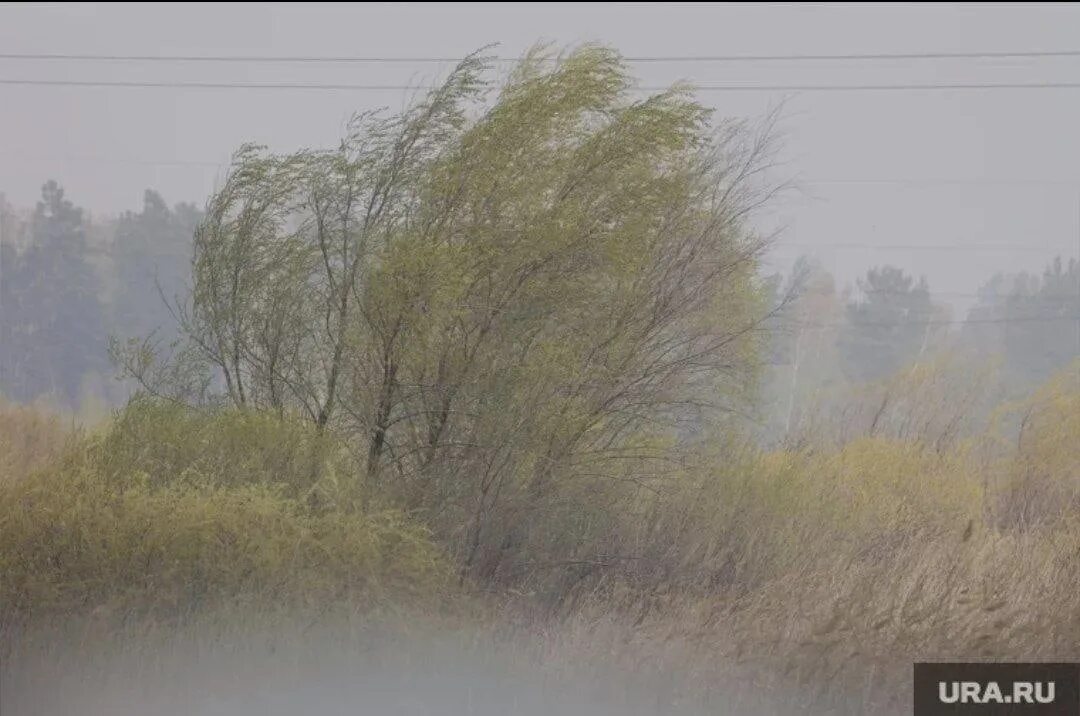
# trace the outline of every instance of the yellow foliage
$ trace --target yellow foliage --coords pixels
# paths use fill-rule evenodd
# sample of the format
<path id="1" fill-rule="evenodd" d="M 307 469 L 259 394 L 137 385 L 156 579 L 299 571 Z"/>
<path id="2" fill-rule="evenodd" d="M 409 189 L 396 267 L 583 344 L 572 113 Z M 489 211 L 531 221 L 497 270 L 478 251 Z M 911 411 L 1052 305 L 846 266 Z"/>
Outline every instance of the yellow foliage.
<path id="1" fill-rule="evenodd" d="M 305 468 L 301 475 L 310 474 L 309 452 L 296 447 L 307 444 L 298 437 L 288 443 L 289 427 L 272 424 L 273 418 L 229 413 L 182 417 L 165 410 L 170 418 L 140 423 L 146 443 L 137 443 L 130 432 L 133 415 L 123 415 L 100 436 L 76 443 L 58 460 L 28 477 L 0 484 L 0 622 L 36 616 L 106 610 L 109 614 L 147 613 L 173 615 L 233 601 L 310 609 L 344 603 L 363 610 L 398 602 L 431 598 L 441 593 L 450 571 L 424 528 L 394 510 L 362 511 L 350 502 L 311 504 L 285 473 L 273 473 L 273 467 Z M 154 411 L 142 406 L 134 414 L 154 418 Z"/>
<path id="2" fill-rule="evenodd" d="M 1065 369 L 1028 399 L 1010 408 L 1009 412 L 1018 417 L 1019 425 L 1015 448 L 1002 460 L 997 472 L 1003 475 L 1000 497 L 999 515 L 1006 523 L 1026 527 L 1041 523 L 1074 518 L 1080 508 L 1080 359 L 1073 366 Z"/>
<path id="3" fill-rule="evenodd" d="M 835 453 L 812 457 L 805 469 L 811 477 L 832 482 L 845 512 L 850 518 L 881 529 L 898 529 L 905 526 L 938 527 L 954 524 L 959 520 L 977 518 L 981 507 L 981 486 L 963 451 L 942 455 L 920 444 L 865 437 L 844 446 Z"/>

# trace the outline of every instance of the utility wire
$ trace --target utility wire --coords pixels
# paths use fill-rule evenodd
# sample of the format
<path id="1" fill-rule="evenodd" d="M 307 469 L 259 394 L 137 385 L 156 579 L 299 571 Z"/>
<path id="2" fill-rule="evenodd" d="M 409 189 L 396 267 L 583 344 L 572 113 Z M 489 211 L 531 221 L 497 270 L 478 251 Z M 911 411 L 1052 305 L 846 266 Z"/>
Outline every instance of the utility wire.
<path id="1" fill-rule="evenodd" d="M 853 250 L 955 251 L 1018 251 L 1041 252 L 1066 252 L 1071 251 L 1073 247 L 1033 246 L 1022 244 L 886 244 L 868 244 L 847 242 L 843 243 L 812 243 L 808 242 L 800 243 L 778 242 L 771 247 L 773 248 L 814 249 L 823 248 L 828 249 Z"/>
<path id="2" fill-rule="evenodd" d="M 842 179 L 826 178 L 801 180 L 797 178 L 792 182 L 794 186 L 844 186 L 848 185 L 863 186 L 910 186 L 914 187 L 927 186 L 984 186 L 991 187 L 1040 186 L 1080 187 L 1080 178 L 1074 180 L 1034 179 L 1000 179 L 928 178 L 924 179 L 912 178 L 864 178 Z"/>
<path id="3" fill-rule="evenodd" d="M 1073 321 L 1080 320 L 1079 316 L 1031 316 L 1027 317 L 972 319 L 959 319 L 951 320 L 947 319 L 920 321 L 866 321 L 826 323 L 804 322 L 793 322 L 795 326 L 802 328 L 832 328 L 855 327 L 891 327 L 914 326 L 938 326 L 982 324 L 1039 323 L 1061 321 Z"/>
<path id="4" fill-rule="evenodd" d="M 813 54 L 675 55 L 631 55 L 623 57 L 624 61 L 635 63 L 728 63 L 751 62 L 836 61 L 934 60 L 976 59 L 1034 59 L 1080 57 L 1080 49 L 1060 50 L 943 52 Z M 0 53 L 0 59 L 29 61 L 165 62 L 258 63 L 315 63 L 404 64 L 461 62 L 462 57 L 408 56 L 323 56 L 301 55 L 284 56 L 270 55 L 159 55 L 72 53 Z M 518 62 L 522 58 L 510 57 L 490 57 L 490 61 L 506 63 Z"/>
<path id="5" fill-rule="evenodd" d="M 1 78 L 0 85 L 13 86 L 129 88 L 210 89 L 336 91 L 413 91 L 436 88 L 436 85 L 382 84 L 338 84 L 217 82 L 59 80 Z M 1016 90 L 1049 90 L 1080 89 L 1080 82 L 1030 82 L 1024 83 L 875 84 L 841 85 L 774 85 L 752 84 L 689 86 L 695 92 L 867 92 L 890 91 L 963 91 Z M 628 88 L 637 91 L 660 92 L 670 90 L 671 86 L 645 85 Z"/>
<path id="6" fill-rule="evenodd" d="M 221 168 L 228 167 L 231 163 L 230 158 L 222 161 L 170 159 L 142 159 L 127 157 L 84 156 L 46 156 L 0 153 L 0 158 L 16 161 L 27 162 L 97 163 L 112 164 L 125 164 L 156 167 L 177 166 L 212 167 Z"/>
<path id="7" fill-rule="evenodd" d="M 793 186 L 845 186 L 850 185 L 873 186 L 962 186 L 1011 187 L 1022 186 L 1045 187 L 1080 187 L 1080 179 L 1045 180 L 1025 178 L 1014 179 L 914 178 L 845 178 L 802 179 L 796 178 L 793 182 Z M 232 160 L 217 161 L 196 159 L 142 159 L 130 157 L 28 155 L 0 152 L 0 157 L 16 161 L 103 163 L 157 166 L 195 166 L 218 167 L 228 166 Z"/>

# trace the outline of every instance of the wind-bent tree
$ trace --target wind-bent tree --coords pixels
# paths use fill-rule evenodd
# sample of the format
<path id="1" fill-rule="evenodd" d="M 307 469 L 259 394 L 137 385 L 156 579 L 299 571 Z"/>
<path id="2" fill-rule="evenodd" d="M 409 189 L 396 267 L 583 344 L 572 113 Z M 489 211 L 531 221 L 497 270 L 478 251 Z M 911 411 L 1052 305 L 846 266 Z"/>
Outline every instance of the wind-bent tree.
<path id="1" fill-rule="evenodd" d="M 770 129 L 729 122 L 712 127 L 709 113 L 682 87 L 641 99 L 616 52 L 587 46 L 558 59 L 533 52 L 495 89 L 483 57 L 468 56 L 441 85 L 398 115 L 366 114 L 356 118 L 338 149 L 278 156 L 245 146 L 195 235 L 193 295 L 181 315 L 189 364 L 209 367 L 224 399 L 238 406 L 304 415 L 320 429 L 345 433 L 366 460 L 366 481 L 427 514 L 431 524 L 456 544 L 467 572 L 488 578 L 509 577 L 521 566 L 513 561 L 526 541 L 544 540 L 551 554 L 575 555 L 585 535 L 601 533 L 612 510 L 627 508 L 639 486 L 660 474 L 678 455 L 672 444 L 681 423 L 733 407 L 755 366 L 754 349 L 763 314 L 754 272 L 763 243 L 746 230 L 746 217 L 769 196 L 761 177 L 770 160 Z M 155 370 L 145 354 L 127 363 L 150 390 L 163 390 L 154 377 L 195 374 L 189 369 Z"/>

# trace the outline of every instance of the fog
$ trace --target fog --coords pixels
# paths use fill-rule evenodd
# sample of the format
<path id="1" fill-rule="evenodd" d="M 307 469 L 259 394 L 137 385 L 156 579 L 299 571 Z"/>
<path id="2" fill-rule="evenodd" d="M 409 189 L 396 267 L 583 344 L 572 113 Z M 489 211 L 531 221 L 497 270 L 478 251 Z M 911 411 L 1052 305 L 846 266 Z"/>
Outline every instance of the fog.
<path id="1" fill-rule="evenodd" d="M 727 713 L 750 716 L 808 713 L 803 695 L 743 678 L 732 668 L 707 692 L 694 693 L 685 688 L 690 672 L 718 668 L 719 664 L 693 666 L 689 650 L 662 646 L 628 649 L 633 634 L 590 628 L 588 640 L 565 629 L 540 637 L 497 630 L 444 630 L 429 624 L 395 625 L 332 619 L 315 622 L 277 618 L 272 628 L 248 614 L 242 628 L 205 622 L 178 628 L 162 624 L 139 632 L 124 630 L 107 634 L 85 627 L 64 633 L 37 634 L 29 647 L 8 655 L 0 707 L 12 714 L 64 714 L 132 716 L 151 713 L 160 716 L 287 716 L 300 713 L 334 716 L 349 714 L 497 716 L 527 716 L 556 713 L 577 716 L 697 715 Z"/>

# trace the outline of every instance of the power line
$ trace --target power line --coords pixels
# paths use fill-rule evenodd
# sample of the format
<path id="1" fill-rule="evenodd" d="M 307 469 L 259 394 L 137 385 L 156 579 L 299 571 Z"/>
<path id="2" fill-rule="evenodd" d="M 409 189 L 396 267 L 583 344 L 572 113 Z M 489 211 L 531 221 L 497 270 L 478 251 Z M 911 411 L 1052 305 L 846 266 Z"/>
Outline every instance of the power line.
<path id="1" fill-rule="evenodd" d="M 2 78 L 0 85 L 27 86 L 101 87 L 136 88 L 225 89 L 309 90 L 342 91 L 394 91 L 435 89 L 437 85 L 375 84 L 340 84 L 209 82 L 139 81 L 107 81 L 16 79 Z"/>
<path id="2" fill-rule="evenodd" d="M 126 88 L 216 89 L 339 91 L 411 91 L 434 89 L 435 85 L 383 84 L 346 84 L 211 82 L 65 80 L 20 79 L 0 78 L 0 85 L 23 86 Z M 890 91 L 970 91 L 1009 90 L 1047 90 L 1080 89 L 1080 82 L 1032 82 L 1026 83 L 961 83 L 939 84 L 870 84 L 848 85 L 771 85 L 754 84 L 690 86 L 694 92 L 867 92 Z M 638 91 L 668 91 L 672 86 L 646 85 L 629 88 Z"/>
<path id="3" fill-rule="evenodd" d="M 126 157 L 84 156 L 43 156 L 0 153 L 0 157 L 13 161 L 38 162 L 89 163 L 122 164 L 157 167 L 176 166 L 185 166 L 223 168 L 230 165 L 231 160 L 218 161 L 200 160 L 165 159 L 142 159 Z"/>
<path id="4" fill-rule="evenodd" d="M 1049 253 L 1064 253 L 1063 249 L 1048 247 L 1036 247 L 1032 249 L 1018 245 L 1006 247 L 997 247 L 1003 250 L 1013 251 L 1034 250 Z M 957 297 L 980 298 L 983 294 L 971 293 L 936 291 L 930 290 L 926 293 L 931 296 L 952 296 Z M 89 247 L 85 248 L 61 249 L 63 251 L 87 251 L 94 253 L 109 254 L 112 249 L 105 247 Z M 895 291 L 884 289 L 883 290 L 861 291 L 853 291 L 854 294 L 865 295 L 875 293 L 889 294 L 894 293 L 898 295 L 907 295 L 907 292 Z M 945 245 L 946 248 L 963 251 L 968 250 L 975 251 L 984 250 L 977 246 L 969 247 L 954 245 Z M 859 247 L 870 250 L 874 250 L 881 247 L 867 245 Z M 1008 297 L 1004 295 L 998 297 Z"/>
<path id="5" fill-rule="evenodd" d="M 880 250 L 945 251 L 1019 251 L 1059 253 L 1071 251 L 1073 247 L 1034 246 L 1019 244 L 886 244 L 882 245 L 857 243 L 790 243 L 782 242 L 772 245 L 776 248 L 814 249 L 821 248 L 845 250 Z"/>
<path id="6" fill-rule="evenodd" d="M 873 53 L 819 54 L 808 53 L 798 54 L 692 55 L 631 55 L 623 57 L 623 61 L 635 63 L 728 63 L 751 62 L 836 61 L 936 60 L 979 59 L 1035 59 L 1080 57 L 1080 49 L 1061 50 L 941 52 Z M 284 56 L 270 55 L 155 55 L 76 53 L 0 53 L 0 59 L 27 61 L 91 61 L 124 62 L 292 63 L 311 64 L 317 63 L 336 64 L 350 63 L 365 64 L 388 64 L 455 63 L 461 61 L 462 57 L 412 56 L 323 56 L 301 55 Z M 490 61 L 504 63 L 519 62 L 521 57 L 489 57 Z"/>
<path id="7" fill-rule="evenodd" d="M 1080 187 L 1080 179 L 1069 180 L 1039 179 L 977 179 L 925 178 L 927 179 L 907 178 L 890 179 L 886 178 L 867 178 L 837 179 L 824 178 L 820 179 L 794 180 L 794 186 L 843 186 L 847 185 L 870 186 L 995 186 L 1005 187 L 1026 186 L 1042 186 Z"/>
<path id="8" fill-rule="evenodd" d="M 891 179 L 885 178 L 817 179 L 794 179 L 795 186 L 900 186 L 929 187 L 946 186 L 1005 187 L 1031 186 L 1036 187 L 1080 187 L 1080 178 L 1072 180 L 1037 179 L 1023 178 L 1014 179 L 942 178 L 905 178 Z M 201 166 L 219 168 L 230 165 L 230 160 L 217 161 L 194 159 L 190 160 L 176 159 L 144 159 L 125 157 L 87 156 L 59 156 L 25 155 L 0 152 L 0 157 L 14 161 L 29 161 L 122 164 L 153 166 Z"/>
<path id="9" fill-rule="evenodd" d="M 1003 187 L 1032 186 L 1043 187 L 1047 186 L 1080 187 L 1080 178 L 1069 180 L 1019 178 L 1015 179 L 937 178 L 921 178 L 850 178 L 794 179 L 795 186 L 861 185 L 874 186 L 999 186 Z M 60 156 L 26 155 L 0 152 L 0 157 L 16 161 L 111 163 L 156 166 L 196 166 L 219 167 L 230 164 L 230 160 L 218 161 L 195 159 L 143 159 L 127 157 L 87 156 Z"/>
<path id="10" fill-rule="evenodd" d="M 913 291 L 917 291 L 919 289 L 914 289 L 907 291 L 903 290 L 883 289 L 859 290 L 852 289 L 850 293 L 854 296 L 889 295 L 902 296 L 911 295 Z M 949 297 L 972 298 L 981 298 L 981 294 L 968 292 L 961 292 L 926 290 L 925 295 L 932 297 Z M 824 294 L 820 292 L 806 291 L 803 295 L 812 296 L 820 296 Z M 846 292 L 842 290 L 838 292 L 825 293 L 824 295 L 843 295 Z"/>
<path id="11" fill-rule="evenodd" d="M 920 321 L 869 321 L 825 323 L 805 322 L 796 322 L 795 325 L 802 328 L 832 328 L 855 327 L 892 327 L 915 326 L 938 326 L 982 324 L 1035 323 L 1080 320 L 1079 316 L 1031 316 L 1027 317 L 972 319 L 947 319 Z"/>
<path id="12" fill-rule="evenodd" d="M 777 242 L 770 248 L 862 250 L 963 251 L 1023 251 L 1041 253 L 1067 253 L 1073 247 L 1033 246 L 1022 244 L 874 244 L 848 242 Z M 229 167 L 230 161 L 146 159 L 119 157 L 68 156 L 64 157 L 36 156 L 24 156 L 0 153 L 0 156 L 19 161 L 113 163 L 152 166 L 189 166 L 221 169 Z M 940 183 L 977 186 L 988 185 L 1052 185 L 1077 186 L 1080 181 L 1048 181 L 1024 179 L 1014 180 L 928 180 L 906 179 L 900 180 L 878 179 L 867 180 L 857 179 L 833 179 L 829 180 L 809 180 L 800 183 L 809 184 L 854 184 L 858 183 L 877 184 L 908 183 L 919 185 L 928 185 Z"/>
<path id="13" fill-rule="evenodd" d="M 806 290 L 797 295 L 801 297 L 844 297 L 847 293 L 852 297 L 876 295 L 885 295 L 906 296 L 911 295 L 912 291 L 885 289 L 875 289 L 867 291 L 852 289 L 839 289 L 841 290 L 822 291 Z M 979 298 L 983 297 L 980 293 L 945 291 L 927 290 L 924 294 L 930 297 Z M 1006 297 L 1002 295 L 997 298 Z"/>

